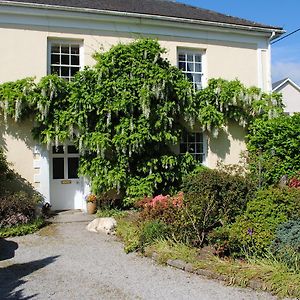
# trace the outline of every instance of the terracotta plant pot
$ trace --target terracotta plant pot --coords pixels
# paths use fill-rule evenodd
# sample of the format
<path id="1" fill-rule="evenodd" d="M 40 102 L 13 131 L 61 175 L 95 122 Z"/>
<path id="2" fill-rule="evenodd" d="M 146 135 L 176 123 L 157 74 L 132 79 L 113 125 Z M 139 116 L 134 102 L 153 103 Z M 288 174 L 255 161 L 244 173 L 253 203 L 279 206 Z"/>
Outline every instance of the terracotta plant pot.
<path id="1" fill-rule="evenodd" d="M 90 214 L 95 214 L 96 212 L 97 207 L 96 202 L 87 202 L 87 213 Z"/>

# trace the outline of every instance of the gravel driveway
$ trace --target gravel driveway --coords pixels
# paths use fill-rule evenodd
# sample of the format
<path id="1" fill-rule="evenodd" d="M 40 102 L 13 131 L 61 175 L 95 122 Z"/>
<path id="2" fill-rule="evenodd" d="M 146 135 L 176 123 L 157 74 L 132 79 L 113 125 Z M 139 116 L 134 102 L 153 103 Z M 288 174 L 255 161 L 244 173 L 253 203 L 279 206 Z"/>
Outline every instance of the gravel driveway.
<path id="1" fill-rule="evenodd" d="M 199 276 L 168 267 L 158 265 L 150 259 L 141 257 L 136 254 L 124 254 L 122 245 L 115 237 L 87 232 L 85 227 L 88 222 L 77 218 L 77 222 L 65 223 L 55 223 L 32 235 L 4 240 L 0 241 L 0 245 L 6 248 L 6 256 L 0 250 L 0 299 L 173 299 L 223 299 L 276 299 L 270 295 L 249 290 L 225 286 L 215 281 L 208 280 Z M 70 221 L 67 215 L 64 220 Z"/>

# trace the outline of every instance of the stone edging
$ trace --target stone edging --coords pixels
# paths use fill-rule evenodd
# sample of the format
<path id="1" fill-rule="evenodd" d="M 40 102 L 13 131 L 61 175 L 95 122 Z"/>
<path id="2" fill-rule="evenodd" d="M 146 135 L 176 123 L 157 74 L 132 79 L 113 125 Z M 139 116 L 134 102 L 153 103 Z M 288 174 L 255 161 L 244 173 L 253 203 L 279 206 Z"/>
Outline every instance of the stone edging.
<path id="1" fill-rule="evenodd" d="M 209 270 L 203 269 L 197 269 L 190 263 L 186 263 L 185 261 L 178 259 L 168 259 L 166 263 L 167 265 L 187 272 L 203 276 L 208 278 L 226 282 L 227 283 L 233 283 L 233 280 L 229 276 L 223 275 L 218 274 Z M 249 280 L 246 286 L 255 290 L 265 290 L 265 287 L 263 283 L 256 280 Z M 155 252 L 152 254 L 152 258 L 154 261 L 158 261 L 159 254 L 155 253 Z"/>

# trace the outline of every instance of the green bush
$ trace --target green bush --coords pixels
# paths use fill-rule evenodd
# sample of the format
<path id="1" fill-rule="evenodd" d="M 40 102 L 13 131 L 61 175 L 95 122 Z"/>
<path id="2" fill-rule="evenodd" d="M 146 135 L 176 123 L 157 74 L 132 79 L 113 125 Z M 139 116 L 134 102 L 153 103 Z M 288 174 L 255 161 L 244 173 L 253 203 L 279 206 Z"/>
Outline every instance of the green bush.
<path id="1" fill-rule="evenodd" d="M 223 235 L 225 238 L 227 230 L 228 241 L 224 239 L 226 243 L 228 242 L 230 251 L 238 255 L 252 254 L 261 255 L 265 253 L 269 248 L 272 241 L 275 237 L 276 227 L 290 219 L 295 219 L 300 217 L 300 190 L 293 188 L 277 188 L 271 187 L 271 188 L 259 191 L 254 199 L 248 202 L 246 210 L 233 224 L 228 226 L 227 229 L 219 229 L 216 233 L 216 237 Z"/>
<path id="2" fill-rule="evenodd" d="M 32 196 L 24 192 L 18 192 L 13 194 L 3 195 L 0 198 L 0 228 L 7 227 L 12 227 L 21 224 L 25 224 L 31 222 L 35 217 L 35 211 L 36 205 L 41 199 L 37 196 Z"/>
<path id="3" fill-rule="evenodd" d="M 5 238 L 15 236 L 20 236 L 33 233 L 35 232 L 45 225 L 45 223 L 44 219 L 40 218 L 37 219 L 32 221 L 26 224 L 17 225 L 12 227 L 4 228 L 0 228 L 0 238 Z"/>
<path id="4" fill-rule="evenodd" d="M 166 224 L 159 220 L 154 220 L 152 221 L 147 221 L 142 225 L 142 229 L 140 235 L 140 249 L 143 251 L 145 247 L 151 245 L 154 241 L 167 238 L 169 233 L 169 228 Z"/>
<path id="5" fill-rule="evenodd" d="M 295 114 L 292 116 L 283 116 L 267 120 L 258 119 L 250 126 L 249 130 L 247 146 L 250 159 L 250 166 L 252 173 L 256 178 L 264 186 L 277 183 L 283 175 L 294 176 L 300 169 L 300 157 L 299 153 L 300 143 L 300 114 Z"/>
<path id="6" fill-rule="evenodd" d="M 189 240 L 190 243 L 199 245 L 201 246 L 206 239 L 208 232 L 217 227 L 223 225 L 233 222 L 237 215 L 241 214 L 244 210 L 248 200 L 251 196 L 253 192 L 253 186 L 250 180 L 246 177 L 239 175 L 232 175 L 225 171 L 207 169 L 186 178 L 183 184 L 184 199 L 183 219 L 181 230 L 182 237 Z"/>
<path id="7" fill-rule="evenodd" d="M 282 224 L 277 228 L 276 235 L 275 239 L 272 244 L 271 249 L 275 256 L 282 261 L 287 264 L 288 267 L 293 269 L 298 273 L 300 270 L 300 219 L 296 220 L 291 220 L 287 222 Z"/>

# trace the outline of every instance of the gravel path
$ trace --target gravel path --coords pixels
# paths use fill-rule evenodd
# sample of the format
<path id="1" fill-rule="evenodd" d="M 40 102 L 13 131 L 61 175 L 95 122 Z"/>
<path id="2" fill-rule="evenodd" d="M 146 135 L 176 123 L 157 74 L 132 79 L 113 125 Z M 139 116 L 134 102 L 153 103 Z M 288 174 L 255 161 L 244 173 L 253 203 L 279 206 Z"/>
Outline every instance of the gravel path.
<path id="1" fill-rule="evenodd" d="M 141 257 L 136 254 L 124 254 L 122 244 L 114 237 L 87 232 L 85 228 L 87 222 L 82 222 L 62 223 L 53 224 L 32 235 L 4 240 L 0 241 L 0 246 L 5 247 L 13 252 L 14 248 L 18 247 L 13 258 L 9 259 L 9 251 L 5 251 L 8 257 L 0 256 L 0 299 L 173 299 L 223 299 L 276 299 L 265 293 L 260 293 L 250 290 L 224 286 L 220 283 L 206 279 L 196 275 L 168 267 L 158 265 L 150 259 Z"/>

